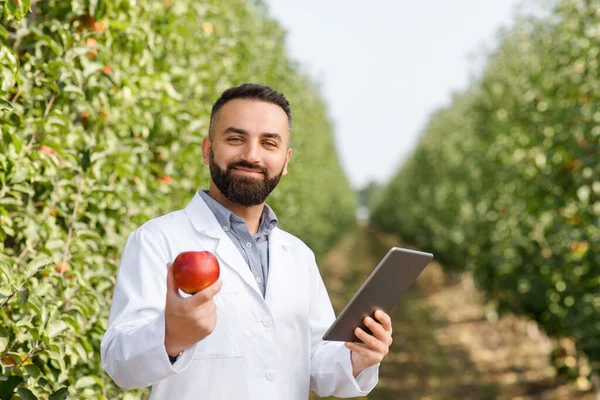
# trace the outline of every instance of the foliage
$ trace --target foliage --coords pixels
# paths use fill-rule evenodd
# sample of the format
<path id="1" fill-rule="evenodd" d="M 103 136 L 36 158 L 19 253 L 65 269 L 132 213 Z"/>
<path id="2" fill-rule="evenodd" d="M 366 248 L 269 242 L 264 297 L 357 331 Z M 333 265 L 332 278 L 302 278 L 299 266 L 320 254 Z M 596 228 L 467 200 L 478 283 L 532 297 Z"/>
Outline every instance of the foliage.
<path id="1" fill-rule="evenodd" d="M 564 0 L 556 3 L 548 16 L 542 18 L 520 17 L 514 30 L 505 35 L 498 50 L 490 56 L 482 78 L 464 93 L 456 95 L 451 105 L 433 115 L 414 154 L 404 164 L 384 191 L 373 213 L 373 223 L 435 254 L 436 258 L 451 270 L 470 270 L 497 310 L 523 314 L 535 319 L 552 337 L 570 337 L 596 370 L 600 369 L 600 124 L 600 73 L 598 57 L 600 53 L 600 1 Z M 573 377 L 590 375 L 590 367 L 584 362 L 577 364 L 564 357 L 556 357 L 557 367 Z"/>
<path id="2" fill-rule="evenodd" d="M 140 393 L 122 394 L 102 371 L 98 347 L 105 328 L 118 260 L 127 235 L 145 221 L 186 205 L 196 190 L 208 186 L 208 170 L 202 164 L 200 142 L 206 136 L 211 105 L 225 88 L 247 81 L 265 83 L 286 94 L 294 112 L 293 139 L 294 152 L 289 174 L 271 197 L 282 227 L 301 237 L 320 255 L 337 240 L 341 232 L 354 224 L 354 195 L 340 167 L 333 144 L 331 128 L 322 99 L 310 80 L 298 73 L 284 50 L 284 33 L 260 2 L 204 0 L 200 1 L 58 0 L 0 0 L 0 264 L 0 398 L 64 398 L 69 394 L 78 399 L 133 398 Z"/>

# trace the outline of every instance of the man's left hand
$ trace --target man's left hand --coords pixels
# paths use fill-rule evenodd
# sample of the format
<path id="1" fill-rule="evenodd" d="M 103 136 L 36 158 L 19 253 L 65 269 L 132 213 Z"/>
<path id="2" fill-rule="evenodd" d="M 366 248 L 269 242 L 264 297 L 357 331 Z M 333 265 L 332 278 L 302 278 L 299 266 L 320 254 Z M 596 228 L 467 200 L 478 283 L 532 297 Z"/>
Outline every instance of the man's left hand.
<path id="1" fill-rule="evenodd" d="M 351 350 L 351 359 L 353 370 L 353 374 L 355 377 L 363 370 L 382 361 L 383 357 L 388 354 L 390 345 L 392 344 L 392 329 L 391 318 L 381 310 L 377 310 L 374 315 L 377 321 L 370 317 L 365 317 L 364 321 L 365 325 L 373 334 L 369 334 L 362 329 L 358 327 L 354 331 L 356 335 L 363 343 L 347 342 L 344 345 Z"/>

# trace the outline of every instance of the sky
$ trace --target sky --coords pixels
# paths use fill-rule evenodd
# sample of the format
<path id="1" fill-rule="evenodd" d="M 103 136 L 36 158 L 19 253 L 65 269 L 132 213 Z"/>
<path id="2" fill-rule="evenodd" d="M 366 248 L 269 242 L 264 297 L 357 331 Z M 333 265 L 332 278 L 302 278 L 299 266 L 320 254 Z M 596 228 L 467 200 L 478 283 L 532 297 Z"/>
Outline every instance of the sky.
<path id="1" fill-rule="evenodd" d="M 449 104 L 453 92 L 463 90 L 480 72 L 485 64 L 485 53 L 495 48 L 500 27 L 512 27 L 520 0 L 374 0 L 370 2 L 353 0 L 266 0 L 270 15 L 287 31 L 286 44 L 290 56 L 319 84 L 333 122 L 336 146 L 344 169 L 353 187 L 358 190 L 371 181 L 384 183 L 390 179 L 401 165 L 403 159 L 411 153 L 432 112 Z"/>

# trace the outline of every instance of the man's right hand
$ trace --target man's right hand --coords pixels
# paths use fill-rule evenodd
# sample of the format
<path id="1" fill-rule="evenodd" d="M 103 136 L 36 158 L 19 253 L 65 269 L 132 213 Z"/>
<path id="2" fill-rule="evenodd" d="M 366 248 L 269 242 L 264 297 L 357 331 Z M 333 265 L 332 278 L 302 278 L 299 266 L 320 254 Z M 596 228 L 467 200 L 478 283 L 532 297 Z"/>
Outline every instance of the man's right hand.
<path id="1" fill-rule="evenodd" d="M 182 297 L 174 280 L 172 269 L 172 264 L 168 262 L 167 287 L 167 291 L 165 313 L 165 347 L 169 356 L 176 356 L 182 351 L 190 347 L 206 337 L 214 330 L 216 323 L 216 305 L 213 298 L 221 290 L 222 283 L 220 279 L 208 287 L 186 298 Z"/>

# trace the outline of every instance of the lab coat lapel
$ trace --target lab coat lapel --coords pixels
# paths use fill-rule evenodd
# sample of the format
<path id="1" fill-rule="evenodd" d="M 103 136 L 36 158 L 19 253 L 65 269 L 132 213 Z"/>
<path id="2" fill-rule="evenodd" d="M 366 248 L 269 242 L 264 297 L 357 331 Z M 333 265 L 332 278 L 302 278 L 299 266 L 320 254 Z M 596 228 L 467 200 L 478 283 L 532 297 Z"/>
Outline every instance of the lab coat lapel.
<path id="1" fill-rule="evenodd" d="M 221 231 L 218 245 L 216 249 L 217 256 L 224 262 L 235 270 L 245 282 L 253 288 L 262 299 L 262 295 L 251 271 L 248 265 L 229 237 L 223 232 Z"/>
<path id="2" fill-rule="evenodd" d="M 285 290 L 286 285 L 283 284 L 289 275 L 290 270 L 293 269 L 293 261 L 289 243 L 278 228 L 275 228 L 269 236 L 269 273 L 267 283 L 266 294 L 265 299 L 268 304 L 272 305 L 274 301 L 282 301 L 277 291 L 281 288 Z"/>
<path id="3" fill-rule="evenodd" d="M 238 273 L 242 279 L 256 291 L 262 299 L 262 295 L 249 267 L 231 240 L 223 230 L 218 223 L 215 216 L 197 192 L 184 211 L 190 219 L 196 230 L 209 237 L 218 239 L 218 244 L 215 251 L 218 258 Z"/>

